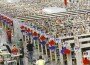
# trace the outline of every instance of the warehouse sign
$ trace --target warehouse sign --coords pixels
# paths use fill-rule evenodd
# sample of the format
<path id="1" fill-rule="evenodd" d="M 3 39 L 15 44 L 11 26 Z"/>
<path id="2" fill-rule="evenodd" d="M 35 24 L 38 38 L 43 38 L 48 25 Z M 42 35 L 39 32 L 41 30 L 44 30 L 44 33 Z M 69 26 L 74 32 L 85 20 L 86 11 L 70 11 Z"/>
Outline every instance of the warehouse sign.
<path id="1" fill-rule="evenodd" d="M 85 57 L 90 58 L 90 50 L 83 52 L 83 57 Z"/>
<path id="2" fill-rule="evenodd" d="M 76 52 L 80 50 L 80 47 L 79 46 L 75 46 L 74 49 L 75 53 Z"/>
<path id="3" fill-rule="evenodd" d="M 56 43 L 61 43 L 61 39 L 57 38 L 55 38 Z"/>

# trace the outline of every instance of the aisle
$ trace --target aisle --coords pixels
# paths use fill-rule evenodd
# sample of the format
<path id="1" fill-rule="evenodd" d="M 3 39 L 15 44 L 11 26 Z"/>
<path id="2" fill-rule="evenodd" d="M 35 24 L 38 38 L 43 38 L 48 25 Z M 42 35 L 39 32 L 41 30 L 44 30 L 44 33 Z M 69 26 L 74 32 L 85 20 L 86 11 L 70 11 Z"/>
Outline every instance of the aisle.
<path id="1" fill-rule="evenodd" d="M 2 44 L 7 44 L 7 38 L 6 34 L 4 30 L 3 29 L 1 33 L 0 31 L 0 46 L 4 45 Z M 1 29 L 0 28 L 0 30 L 1 30 Z"/>
<path id="2" fill-rule="evenodd" d="M 4 30 L 2 30 L 2 34 L 0 34 L 0 44 L 1 42 L 0 46 L 4 45 L 2 44 L 7 44 L 7 39 L 6 34 Z M 28 58 L 26 57 L 28 57 L 27 53 L 26 44 L 24 42 L 25 45 L 24 46 L 25 50 L 24 48 L 25 54 L 24 61 L 24 65 L 29 65 L 33 65 L 29 63 L 31 62 L 28 62 Z M 34 49 L 34 56 L 33 57 L 36 61 L 38 59 L 39 55 L 39 54 L 43 54 L 40 52 L 38 55 L 38 50 L 36 49 Z M 58 65 L 54 63 L 56 62 L 50 62 L 52 63 L 47 63 L 47 65 Z M 47 60 L 48 56 L 47 58 L 44 54 L 43 57 L 47 62 Z M 2 39 L 2 37 L 3 37 L 3 38 Z"/>
<path id="3" fill-rule="evenodd" d="M 26 44 L 24 42 L 24 54 L 25 52 L 24 61 L 24 65 L 31 65 L 29 61 L 28 63 L 28 53 L 26 48 Z M 34 50 L 34 56 L 33 56 L 35 60 L 36 60 L 39 55 L 37 54 L 37 50 Z"/>
<path id="4" fill-rule="evenodd" d="M 24 47 L 25 54 L 24 61 L 24 65 L 34 65 L 32 64 L 29 62 L 28 63 L 28 58 L 26 46 L 25 44 Z M 40 52 L 38 55 L 38 49 L 34 49 L 34 53 L 33 58 L 35 60 L 37 60 L 39 56 L 39 54 L 43 54 Z M 54 62 L 48 62 L 47 58 L 49 58 L 45 55 L 43 55 L 44 60 L 49 63 L 45 64 L 48 65 L 59 65 L 61 64 L 57 64 L 53 61 Z"/>

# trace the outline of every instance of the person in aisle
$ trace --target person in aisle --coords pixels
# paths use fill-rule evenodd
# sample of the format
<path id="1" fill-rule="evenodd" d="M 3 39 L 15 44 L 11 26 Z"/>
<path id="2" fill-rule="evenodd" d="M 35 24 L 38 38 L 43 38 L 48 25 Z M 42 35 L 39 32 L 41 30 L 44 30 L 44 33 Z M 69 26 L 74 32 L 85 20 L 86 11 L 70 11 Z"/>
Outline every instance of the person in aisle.
<path id="1" fill-rule="evenodd" d="M 29 57 L 29 61 L 31 62 L 32 65 L 33 59 L 33 46 L 34 48 L 33 43 L 30 42 L 32 41 L 28 41 L 28 43 L 26 47 L 27 47 Z"/>
<path id="2" fill-rule="evenodd" d="M 18 53 L 18 49 L 15 44 L 14 46 L 13 44 L 13 48 L 11 50 L 12 54 L 16 54 L 15 55 Z"/>
<path id="3" fill-rule="evenodd" d="M 23 61 L 24 55 L 24 47 L 22 45 L 20 48 L 20 55 L 21 53 L 20 58 L 20 65 L 24 65 Z"/>
<path id="4" fill-rule="evenodd" d="M 0 65 L 4 65 L 4 59 L 2 55 L 0 55 Z"/>
<path id="5" fill-rule="evenodd" d="M 4 47 L 5 45 L 9 53 L 11 53 L 11 49 L 10 49 L 9 45 L 5 44 L 3 44 Z"/>
<path id="6" fill-rule="evenodd" d="M 90 65 L 90 60 L 89 59 L 85 57 L 85 58 L 82 59 L 83 65 Z"/>
<path id="7" fill-rule="evenodd" d="M 36 65 L 45 65 L 45 60 L 43 60 L 42 56 L 39 56 L 39 58 L 36 62 Z"/>
<path id="8" fill-rule="evenodd" d="M 23 42 L 21 38 L 19 41 L 19 47 L 22 48 L 23 44 Z"/>
<path id="9" fill-rule="evenodd" d="M 7 35 L 8 43 L 11 44 L 12 43 L 11 40 L 11 33 L 12 33 L 9 27 L 6 31 Z"/>
<path id="10" fill-rule="evenodd" d="M 13 55 L 17 55 L 19 53 L 19 49 L 15 46 L 17 45 L 13 45 L 12 50 L 11 48 L 11 52 Z M 17 65 L 19 65 L 19 60 L 21 59 L 17 56 L 13 58 L 17 60 Z"/>

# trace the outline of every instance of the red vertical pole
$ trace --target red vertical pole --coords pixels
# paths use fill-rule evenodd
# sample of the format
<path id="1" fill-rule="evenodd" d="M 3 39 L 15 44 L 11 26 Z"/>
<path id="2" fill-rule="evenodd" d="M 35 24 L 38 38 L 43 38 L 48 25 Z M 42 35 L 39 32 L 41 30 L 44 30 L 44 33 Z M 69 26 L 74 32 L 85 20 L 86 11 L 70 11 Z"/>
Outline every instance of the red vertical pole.
<path id="1" fill-rule="evenodd" d="M 64 3 L 66 7 L 67 5 L 67 0 L 64 0 Z"/>

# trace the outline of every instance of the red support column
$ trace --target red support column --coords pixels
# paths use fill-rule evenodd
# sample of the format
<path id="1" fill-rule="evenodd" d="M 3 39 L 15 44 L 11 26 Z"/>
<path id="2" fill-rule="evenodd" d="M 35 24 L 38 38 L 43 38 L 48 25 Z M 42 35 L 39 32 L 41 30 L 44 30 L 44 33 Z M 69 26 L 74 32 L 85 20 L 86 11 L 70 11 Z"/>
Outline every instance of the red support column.
<path id="1" fill-rule="evenodd" d="M 64 0 L 64 3 L 66 7 L 67 5 L 67 0 Z"/>

